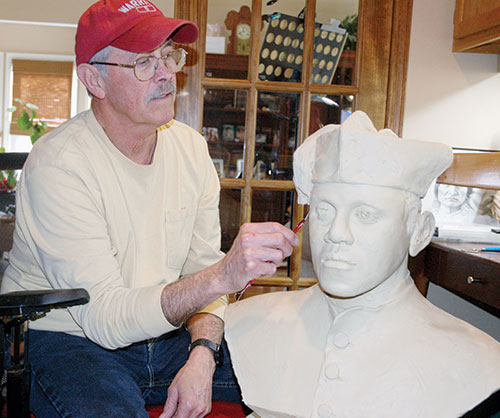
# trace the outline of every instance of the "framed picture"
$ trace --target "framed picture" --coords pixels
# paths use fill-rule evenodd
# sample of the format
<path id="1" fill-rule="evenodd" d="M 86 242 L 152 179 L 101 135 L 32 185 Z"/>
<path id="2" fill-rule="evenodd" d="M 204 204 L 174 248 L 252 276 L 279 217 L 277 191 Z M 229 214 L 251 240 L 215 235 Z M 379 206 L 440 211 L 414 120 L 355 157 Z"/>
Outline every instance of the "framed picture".
<path id="1" fill-rule="evenodd" d="M 225 123 L 222 127 L 222 139 L 225 141 L 230 141 L 230 142 L 234 141 L 235 137 L 235 130 L 234 125 L 226 124 Z"/>
<path id="2" fill-rule="evenodd" d="M 245 127 L 241 125 L 239 125 L 236 127 L 235 134 L 235 139 L 234 137 L 235 142 L 242 142 L 244 141 L 245 131 Z"/>
<path id="3" fill-rule="evenodd" d="M 258 132 L 260 133 L 256 133 L 256 135 L 255 139 L 256 143 L 260 143 L 262 144 L 267 142 L 267 135 L 266 133 Z"/>
<path id="4" fill-rule="evenodd" d="M 207 127 L 206 130 L 207 140 L 210 142 L 217 142 L 219 138 L 218 128 L 214 127 Z"/>
<path id="5" fill-rule="evenodd" d="M 422 202 L 422 210 L 430 211 L 434 216 L 436 224 L 435 238 L 451 240 L 458 240 L 484 242 L 496 242 L 500 240 L 500 236 L 496 231 L 500 226 L 499 221 L 494 214 L 496 204 L 496 192 L 491 190 L 444 184 L 433 182 Z"/>
<path id="6" fill-rule="evenodd" d="M 224 177 L 224 163 L 223 159 L 212 159 L 213 162 L 217 172 L 217 173 L 220 179 Z"/>

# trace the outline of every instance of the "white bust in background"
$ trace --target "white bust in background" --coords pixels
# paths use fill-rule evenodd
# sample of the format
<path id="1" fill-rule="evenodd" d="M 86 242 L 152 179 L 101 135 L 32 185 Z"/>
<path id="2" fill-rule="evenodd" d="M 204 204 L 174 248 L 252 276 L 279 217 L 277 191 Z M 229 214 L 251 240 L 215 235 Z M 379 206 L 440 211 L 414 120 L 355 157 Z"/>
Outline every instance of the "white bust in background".
<path id="1" fill-rule="evenodd" d="M 226 337 L 245 402 L 263 418 L 292 417 L 348 418 L 399 417 L 458 417 L 500 388 L 500 344 L 484 333 L 436 308 L 417 291 L 407 269 L 408 253 L 415 256 L 430 242 L 434 229 L 434 218 L 430 212 L 420 213 L 420 202 L 432 181 L 448 167 L 452 160 L 451 150 L 443 145 L 420 141 L 402 140 L 389 130 L 377 131 L 365 113 L 356 112 L 340 126 L 330 125 L 309 137 L 294 155 L 294 180 L 301 203 L 310 203 L 310 238 L 313 262 L 320 285 L 300 291 L 273 293 L 248 299 L 229 306 L 225 312 Z"/>

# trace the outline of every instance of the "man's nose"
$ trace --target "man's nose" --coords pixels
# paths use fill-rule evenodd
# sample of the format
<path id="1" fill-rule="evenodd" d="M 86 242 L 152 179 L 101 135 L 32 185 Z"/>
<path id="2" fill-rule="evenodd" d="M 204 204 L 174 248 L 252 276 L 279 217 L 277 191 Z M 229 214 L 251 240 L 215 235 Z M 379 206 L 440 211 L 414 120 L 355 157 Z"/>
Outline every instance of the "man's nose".
<path id="1" fill-rule="evenodd" d="M 157 67 L 155 72 L 155 76 L 154 76 L 157 81 L 168 80 L 170 80 L 174 78 L 175 72 L 170 69 L 167 65 L 162 59 L 158 59 L 157 62 Z"/>
<path id="2" fill-rule="evenodd" d="M 337 213 L 331 225 L 324 238 L 326 242 L 337 244 L 342 243 L 349 245 L 353 243 L 354 239 L 352 233 L 349 223 L 349 218 L 347 214 Z"/>

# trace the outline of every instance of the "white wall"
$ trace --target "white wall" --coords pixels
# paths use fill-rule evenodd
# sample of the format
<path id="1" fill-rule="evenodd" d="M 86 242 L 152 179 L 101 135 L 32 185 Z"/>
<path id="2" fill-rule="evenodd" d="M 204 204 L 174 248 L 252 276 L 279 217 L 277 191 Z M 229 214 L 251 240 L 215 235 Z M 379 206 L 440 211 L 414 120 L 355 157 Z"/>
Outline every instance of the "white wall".
<path id="1" fill-rule="evenodd" d="M 500 150 L 500 74 L 497 67 L 499 56 L 490 54 L 452 53 L 454 1 L 446 0 L 414 0 L 413 5 L 413 14 L 403 133 L 404 137 L 445 143 L 453 147 L 492 150 Z M 428 298 L 436 305 L 484 330 L 500 341 L 500 319 L 485 312 L 445 290 L 430 284 Z"/>
<path id="2" fill-rule="evenodd" d="M 407 137 L 442 142 L 454 147 L 500 150 L 500 74 L 497 67 L 499 57 L 495 54 L 457 53 L 452 52 L 454 1 L 446 0 L 414 0 L 413 5 L 413 14 L 403 133 Z"/>

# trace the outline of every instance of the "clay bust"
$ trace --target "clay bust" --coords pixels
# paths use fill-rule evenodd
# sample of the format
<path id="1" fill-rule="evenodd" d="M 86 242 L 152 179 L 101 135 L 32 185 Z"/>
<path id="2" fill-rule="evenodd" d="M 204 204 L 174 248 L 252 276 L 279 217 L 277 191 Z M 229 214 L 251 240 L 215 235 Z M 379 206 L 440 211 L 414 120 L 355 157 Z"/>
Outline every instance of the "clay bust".
<path id="1" fill-rule="evenodd" d="M 262 418 L 291 417 L 349 418 L 384 417 L 457 417 L 472 408 L 500 387 L 500 344 L 485 333 L 435 307 L 417 291 L 407 269 L 408 253 L 415 256 L 430 242 L 434 229 L 433 215 L 429 212 L 420 213 L 420 201 L 434 179 L 448 167 L 452 160 L 451 149 L 441 144 L 401 139 L 389 130 L 377 131 L 365 113 L 356 112 L 340 126 L 330 125 L 309 137 L 294 155 L 294 179 L 300 203 L 310 203 L 310 238 L 313 263 L 320 284 L 304 290 L 269 294 L 250 298 L 229 306 L 225 313 L 226 335 L 235 371 L 246 403 Z"/>

